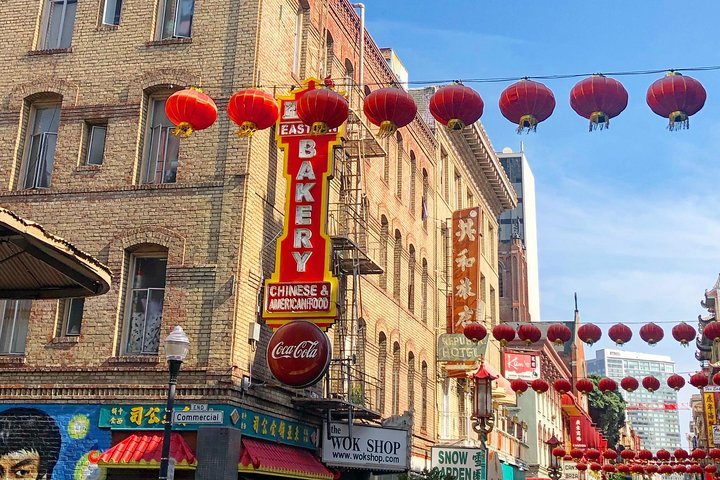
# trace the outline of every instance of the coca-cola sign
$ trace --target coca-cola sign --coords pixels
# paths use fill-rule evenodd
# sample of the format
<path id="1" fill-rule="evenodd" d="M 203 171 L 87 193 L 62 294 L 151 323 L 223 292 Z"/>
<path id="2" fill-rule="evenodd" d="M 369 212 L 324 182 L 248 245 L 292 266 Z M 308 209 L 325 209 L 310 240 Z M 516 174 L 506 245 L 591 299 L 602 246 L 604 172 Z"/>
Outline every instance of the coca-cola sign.
<path id="1" fill-rule="evenodd" d="M 328 369 L 331 356 L 331 346 L 327 335 L 312 322 L 298 320 L 289 322 L 276 330 L 268 343 L 267 360 L 271 373 L 282 383 L 289 386 L 299 388 L 310 386 L 318 382 Z"/>

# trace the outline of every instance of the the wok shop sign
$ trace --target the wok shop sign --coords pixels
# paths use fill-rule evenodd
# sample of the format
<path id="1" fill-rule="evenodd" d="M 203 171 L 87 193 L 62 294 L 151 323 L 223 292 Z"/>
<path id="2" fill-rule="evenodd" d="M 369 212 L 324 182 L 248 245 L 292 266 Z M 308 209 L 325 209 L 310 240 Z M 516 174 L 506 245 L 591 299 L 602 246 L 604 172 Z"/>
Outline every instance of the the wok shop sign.
<path id="1" fill-rule="evenodd" d="M 329 466 L 367 469 L 381 471 L 407 471 L 409 464 L 408 431 L 387 428 L 353 425 L 351 432 L 346 423 L 323 423 L 323 438 L 322 461 Z"/>
<path id="2" fill-rule="evenodd" d="M 316 88 L 317 80 L 308 80 L 305 88 L 295 91 L 289 96 L 280 98 L 280 117 L 277 124 L 277 142 L 284 153 L 284 171 L 287 184 L 283 233 L 276 243 L 275 271 L 265 284 L 263 307 L 263 317 L 268 325 L 274 330 L 294 319 L 304 319 L 312 322 L 325 331 L 333 324 L 337 313 L 337 278 L 333 276 L 331 266 L 331 242 L 327 232 L 328 204 L 328 185 L 333 166 L 333 149 L 341 140 L 342 128 L 332 129 L 326 134 L 310 134 L 309 127 L 299 119 L 296 108 L 299 97 Z"/>
<path id="3" fill-rule="evenodd" d="M 449 475 L 458 480 L 485 480 L 486 458 L 486 451 L 482 449 L 446 447 L 439 446 L 431 448 L 431 464 L 433 468 L 438 468 L 442 474 Z"/>

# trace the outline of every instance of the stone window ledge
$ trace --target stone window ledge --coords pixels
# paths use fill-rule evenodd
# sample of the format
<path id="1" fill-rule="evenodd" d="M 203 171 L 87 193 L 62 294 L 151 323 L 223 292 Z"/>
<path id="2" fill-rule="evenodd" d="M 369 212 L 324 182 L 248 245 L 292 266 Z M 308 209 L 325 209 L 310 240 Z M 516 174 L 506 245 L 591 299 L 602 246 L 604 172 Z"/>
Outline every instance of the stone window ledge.
<path id="1" fill-rule="evenodd" d="M 72 48 L 71 47 L 67 48 L 49 49 L 33 50 L 28 52 L 28 55 L 33 56 L 53 55 L 57 54 L 72 53 Z"/>
<path id="2" fill-rule="evenodd" d="M 98 26 L 97 30 L 100 31 L 115 31 L 119 29 L 119 25 L 103 24 L 102 24 Z"/>
<path id="3" fill-rule="evenodd" d="M 123 355 L 119 356 L 110 358 L 109 362 L 113 364 L 129 364 L 133 363 L 156 364 L 160 361 L 158 355 Z"/>
<path id="4" fill-rule="evenodd" d="M 86 165 L 82 165 L 76 166 L 73 172 L 74 173 L 94 173 L 100 170 L 102 166 L 101 164 L 99 165 L 88 164 Z"/>
<path id="5" fill-rule="evenodd" d="M 26 363 L 26 359 L 25 355 L 0 355 L 0 365 L 23 365 Z"/>
<path id="6" fill-rule="evenodd" d="M 144 46 L 148 47 L 163 46 L 167 45 L 192 44 L 192 38 L 187 38 L 183 37 L 181 38 L 170 38 L 159 40 L 155 40 L 146 42 Z"/>
<path id="7" fill-rule="evenodd" d="M 79 342 L 79 336 L 60 336 L 52 339 L 51 343 L 53 344 L 60 345 L 71 345 L 78 344 Z"/>

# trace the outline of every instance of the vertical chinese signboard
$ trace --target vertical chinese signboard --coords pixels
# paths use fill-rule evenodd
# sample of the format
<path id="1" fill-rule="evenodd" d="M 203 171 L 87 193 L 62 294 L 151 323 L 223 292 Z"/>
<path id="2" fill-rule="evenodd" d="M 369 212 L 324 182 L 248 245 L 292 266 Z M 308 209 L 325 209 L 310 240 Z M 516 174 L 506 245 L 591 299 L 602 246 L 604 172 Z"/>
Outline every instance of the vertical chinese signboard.
<path id="1" fill-rule="evenodd" d="M 706 424 L 708 444 L 711 447 L 715 447 L 720 443 L 714 440 L 720 440 L 720 438 L 715 438 L 714 432 L 717 430 L 718 420 L 718 404 L 720 401 L 720 387 L 716 386 L 708 386 L 703 389 L 703 401 Z"/>
<path id="2" fill-rule="evenodd" d="M 588 448 L 589 443 L 588 440 L 588 429 L 587 420 L 581 416 L 569 416 L 570 425 L 571 443 L 572 447 L 581 449 Z"/>
<path id="3" fill-rule="evenodd" d="M 453 211 L 452 222 L 452 269 L 453 273 L 452 286 L 452 320 L 450 333 L 462 334 L 466 324 L 475 321 L 484 322 L 484 304 L 478 299 L 478 286 L 480 282 L 479 261 L 482 230 L 481 208 L 477 207 Z"/>
<path id="4" fill-rule="evenodd" d="M 280 99 L 280 117 L 277 124 L 276 136 L 278 144 L 284 151 L 284 171 L 287 181 L 284 232 L 277 242 L 275 271 L 265 284 L 263 307 L 263 317 L 268 325 L 274 330 L 294 319 L 303 319 L 314 323 L 324 331 L 334 323 L 337 312 L 337 278 L 332 275 L 331 264 L 331 243 L 327 231 L 328 205 L 328 183 L 333 169 L 333 148 L 340 143 L 342 128 L 332 129 L 326 134 L 310 134 L 310 127 L 302 122 L 297 115 L 297 101 L 304 94 L 316 88 L 319 81 L 311 79 L 306 82 L 306 87 Z"/>

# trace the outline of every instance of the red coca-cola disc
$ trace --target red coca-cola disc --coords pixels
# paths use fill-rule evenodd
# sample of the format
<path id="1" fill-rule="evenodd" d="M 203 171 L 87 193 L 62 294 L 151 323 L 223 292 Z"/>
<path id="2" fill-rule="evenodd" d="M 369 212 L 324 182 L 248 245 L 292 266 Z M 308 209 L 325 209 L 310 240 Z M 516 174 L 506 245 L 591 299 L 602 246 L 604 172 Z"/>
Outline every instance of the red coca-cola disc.
<path id="1" fill-rule="evenodd" d="M 306 321 L 293 321 L 282 326 L 275 331 L 268 344 L 267 355 L 267 361 L 271 372 L 277 380 L 286 385 L 298 388 L 306 387 L 315 384 L 321 379 L 328 369 L 331 357 L 331 346 L 327 335 L 313 323 Z"/>

